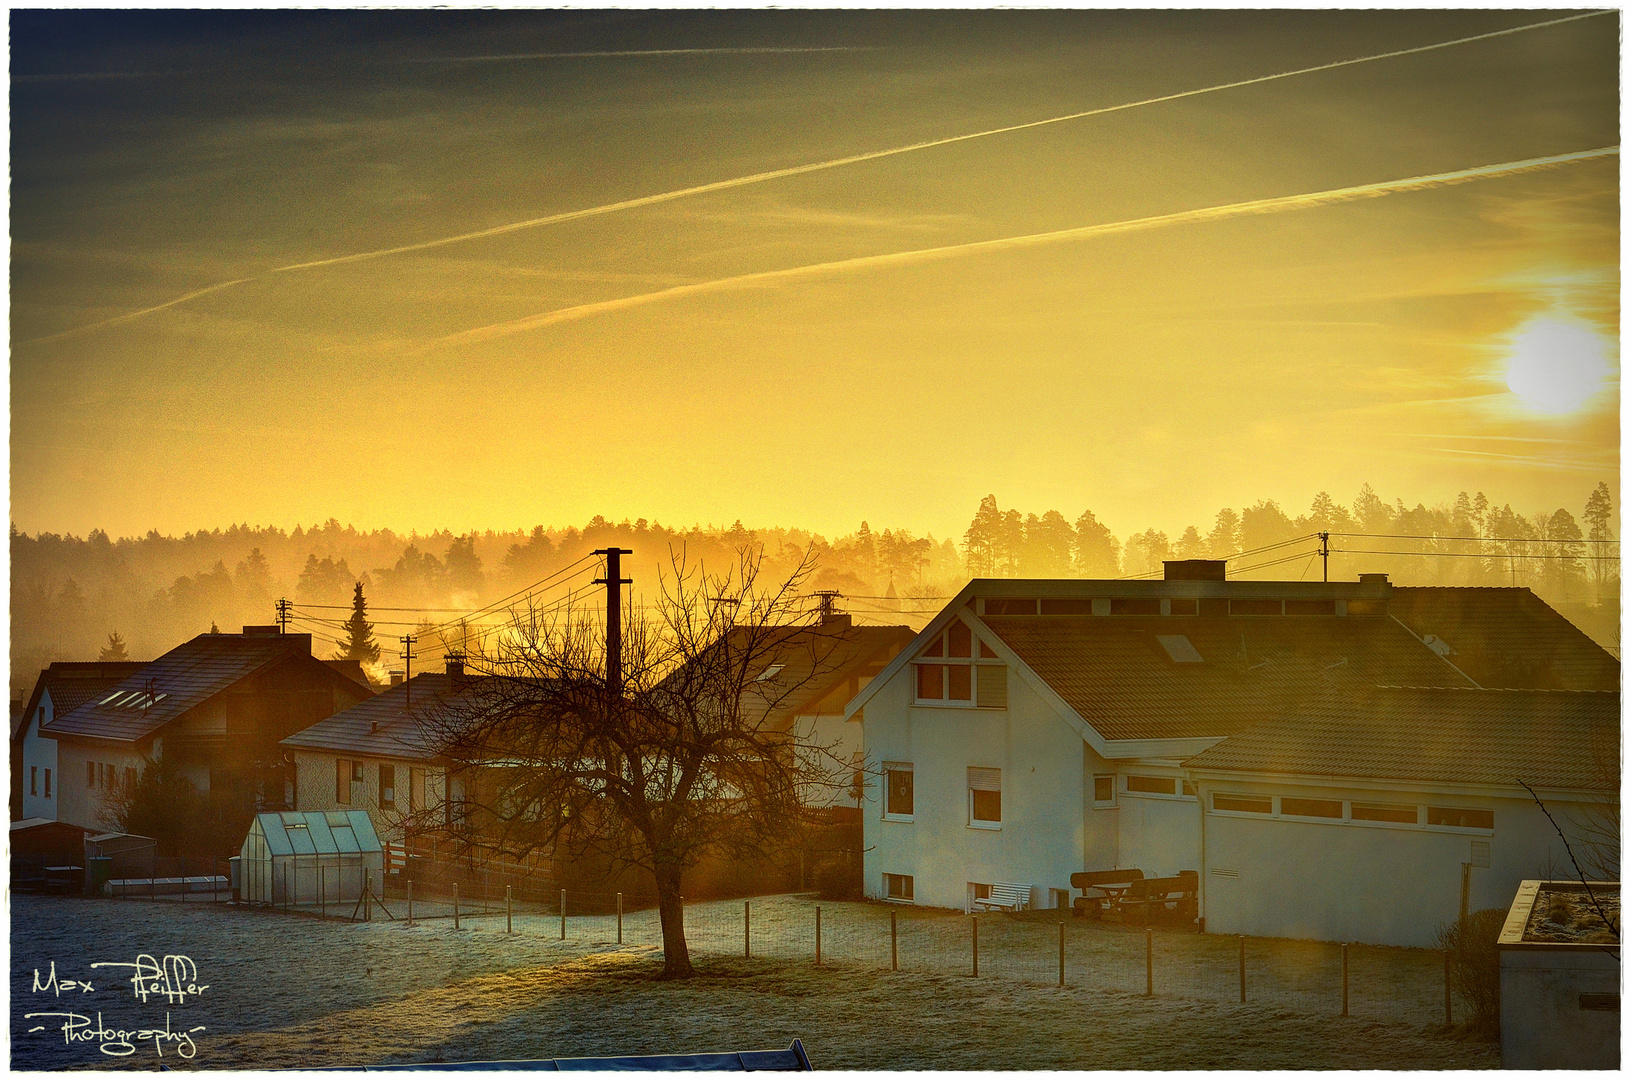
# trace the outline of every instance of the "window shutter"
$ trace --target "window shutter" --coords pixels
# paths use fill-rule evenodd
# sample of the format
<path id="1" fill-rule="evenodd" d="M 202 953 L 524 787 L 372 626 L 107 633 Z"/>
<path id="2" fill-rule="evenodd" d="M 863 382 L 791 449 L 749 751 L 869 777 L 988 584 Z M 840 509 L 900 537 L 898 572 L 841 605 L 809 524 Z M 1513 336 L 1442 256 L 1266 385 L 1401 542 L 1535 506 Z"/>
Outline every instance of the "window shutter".
<path id="1" fill-rule="evenodd" d="M 977 707 L 1005 709 L 1007 705 L 1007 668 L 1003 666 L 982 664 L 977 667 Z"/>
<path id="2" fill-rule="evenodd" d="M 991 768 L 968 767 L 968 787 L 973 790 L 996 791 L 1001 791 L 1001 769 Z"/>

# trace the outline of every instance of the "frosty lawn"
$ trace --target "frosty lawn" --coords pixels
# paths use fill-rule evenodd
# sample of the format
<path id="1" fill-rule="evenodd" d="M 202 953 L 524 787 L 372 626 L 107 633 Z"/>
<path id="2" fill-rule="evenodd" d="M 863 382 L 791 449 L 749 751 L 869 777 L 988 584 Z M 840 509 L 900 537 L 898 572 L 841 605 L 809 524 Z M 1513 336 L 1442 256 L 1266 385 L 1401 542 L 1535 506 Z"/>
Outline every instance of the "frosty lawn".
<path id="1" fill-rule="evenodd" d="M 1076 920 L 1066 925 L 1066 988 L 1056 987 L 1058 921 L 1052 912 L 980 918 L 980 980 L 971 979 L 970 919 L 957 913 L 897 908 L 901 971 L 890 971 L 889 913 L 883 905 L 822 903 L 822 967 L 813 965 L 814 901 L 777 896 L 752 901 L 752 959 L 746 959 L 741 900 L 687 905 L 687 924 L 703 976 L 687 982 L 654 981 L 660 963 L 652 914 L 629 913 L 618 948 L 614 916 L 570 918 L 564 942 L 557 914 L 516 913 L 514 934 L 505 934 L 502 914 L 463 921 L 345 923 L 222 906 L 12 896 L 12 1068 L 155 1068 L 159 1059 L 176 1068 L 276 1068 L 415 1061 L 699 1052 L 778 1047 L 802 1037 L 817 1068 L 871 1069 L 1342 1068 L 1497 1068 L 1498 1048 L 1441 1036 L 1441 961 L 1436 953 L 1399 949 L 1353 949 L 1350 1017 L 1340 1017 L 1339 946 L 1254 938 L 1248 942 L 1247 1004 L 1238 1003 L 1238 939 L 1156 931 L 1156 996 L 1144 997 L 1144 934 Z M 111 1028 L 151 1028 L 204 1026 L 191 1061 L 178 1059 L 174 1044 L 136 1041 L 129 1057 L 107 1056 L 92 1041 L 65 1045 L 60 1019 L 24 1019 L 31 1011 L 78 1012 Z M 178 1004 L 134 1000 L 126 968 L 88 968 L 95 961 L 132 962 L 139 953 L 190 955 L 207 990 Z M 44 979 L 53 960 L 61 979 L 90 978 L 96 992 L 57 995 L 31 989 L 36 967 Z"/>

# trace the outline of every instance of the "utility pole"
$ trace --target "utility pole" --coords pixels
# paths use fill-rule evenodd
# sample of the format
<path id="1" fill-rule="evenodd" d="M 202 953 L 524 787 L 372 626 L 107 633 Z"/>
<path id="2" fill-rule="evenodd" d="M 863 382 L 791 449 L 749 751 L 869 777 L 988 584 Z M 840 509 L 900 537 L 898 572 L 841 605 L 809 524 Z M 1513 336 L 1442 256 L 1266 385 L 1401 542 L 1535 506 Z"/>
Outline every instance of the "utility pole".
<path id="1" fill-rule="evenodd" d="M 277 619 L 280 634 L 286 634 L 288 621 L 290 616 L 291 602 L 285 598 L 276 601 Z"/>
<path id="2" fill-rule="evenodd" d="M 631 579 L 621 577 L 620 558 L 621 554 L 633 554 L 632 550 L 613 547 L 595 551 L 591 554 L 606 556 L 606 577 L 594 579 L 594 583 L 607 585 L 606 629 L 605 633 L 606 651 L 606 682 L 608 693 L 614 698 L 621 697 L 621 585 L 632 583 Z"/>
<path id="3" fill-rule="evenodd" d="M 411 664 L 413 657 L 412 646 L 418 639 L 411 635 L 405 635 L 400 638 L 404 646 L 403 652 L 399 653 L 406 663 L 404 684 L 407 710 L 411 710 Z"/>
<path id="4" fill-rule="evenodd" d="M 1317 534 L 1320 541 L 1320 548 L 1319 553 L 1323 560 L 1323 579 L 1327 584 L 1329 580 L 1328 573 L 1329 557 L 1330 553 L 1329 540 L 1330 533 L 1327 531 L 1322 531 Z"/>

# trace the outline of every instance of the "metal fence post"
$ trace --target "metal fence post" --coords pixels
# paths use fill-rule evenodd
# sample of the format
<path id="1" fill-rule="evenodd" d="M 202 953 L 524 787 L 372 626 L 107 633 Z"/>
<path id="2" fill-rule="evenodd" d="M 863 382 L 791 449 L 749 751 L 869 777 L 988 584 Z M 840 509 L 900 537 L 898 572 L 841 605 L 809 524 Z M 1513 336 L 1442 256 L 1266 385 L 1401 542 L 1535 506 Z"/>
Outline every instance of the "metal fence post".
<path id="1" fill-rule="evenodd" d="M 619 945 L 623 943 L 623 895 L 620 891 L 616 894 L 617 902 L 617 942 Z"/>
<path id="2" fill-rule="evenodd" d="M 750 900 L 744 900 L 744 958 L 750 958 L 751 954 L 750 939 Z"/>
<path id="3" fill-rule="evenodd" d="M 977 978 L 979 973 L 978 927 L 978 917 L 975 915 L 971 917 L 972 923 L 972 971 L 973 977 Z"/>
<path id="4" fill-rule="evenodd" d="M 821 964 L 821 908 L 818 904 L 815 908 L 815 963 L 817 967 Z"/>
<path id="5" fill-rule="evenodd" d="M 560 890 L 560 903 L 559 907 L 560 923 L 560 940 L 566 940 L 566 889 Z"/>
<path id="6" fill-rule="evenodd" d="M 408 878 L 407 885 L 407 922 L 410 927 L 413 923 L 413 880 Z"/>
<path id="7" fill-rule="evenodd" d="M 1058 925 L 1059 934 L 1058 947 L 1058 984 L 1061 988 L 1065 986 L 1065 923 L 1061 921 Z"/>
<path id="8" fill-rule="evenodd" d="M 1246 991 L 1246 935 L 1239 935 L 1239 986 L 1240 1000 L 1243 1004 L 1247 1000 Z"/>
<path id="9" fill-rule="evenodd" d="M 363 908 L 365 921 L 371 922 L 371 906 L 372 902 L 371 881 L 371 871 L 365 868 L 363 872 Z"/>
<path id="10" fill-rule="evenodd" d="M 1342 1008 L 1341 1015 L 1346 1018 L 1349 1014 L 1349 943 L 1343 943 L 1341 948 L 1342 964 Z"/>
<path id="11" fill-rule="evenodd" d="M 319 862 L 319 902 L 321 915 L 326 919 L 326 869 L 324 865 Z"/>
<path id="12" fill-rule="evenodd" d="M 512 920 L 512 886 L 506 884 L 506 895 L 505 899 L 506 907 L 506 933 L 513 933 Z"/>
<path id="13" fill-rule="evenodd" d="M 455 931 L 460 929 L 459 900 L 459 883 L 455 880 L 453 884 L 453 914 Z"/>
<path id="14" fill-rule="evenodd" d="M 1444 1012 L 1445 1028 L 1452 1025 L 1451 959 L 1450 951 L 1444 950 Z"/>
<path id="15" fill-rule="evenodd" d="M 1146 987 L 1145 996 L 1153 996 L 1153 964 L 1152 960 L 1153 944 L 1153 936 L 1152 929 L 1146 928 Z"/>
<path id="16" fill-rule="evenodd" d="M 898 948 L 897 925 L 897 910 L 891 907 L 890 914 L 891 948 L 891 971 L 898 971 Z"/>

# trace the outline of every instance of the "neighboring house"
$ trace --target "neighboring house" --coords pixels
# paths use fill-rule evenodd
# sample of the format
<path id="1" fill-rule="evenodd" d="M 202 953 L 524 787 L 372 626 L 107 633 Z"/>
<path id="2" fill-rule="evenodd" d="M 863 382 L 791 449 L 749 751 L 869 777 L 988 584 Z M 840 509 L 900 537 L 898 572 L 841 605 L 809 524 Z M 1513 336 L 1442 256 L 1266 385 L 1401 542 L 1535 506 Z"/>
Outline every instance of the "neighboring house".
<path id="1" fill-rule="evenodd" d="M 103 797 L 118 785 L 134 783 L 147 759 L 170 762 L 203 792 L 211 792 L 235 814 L 290 806 L 293 780 L 277 740 L 371 696 L 368 688 L 312 655 L 310 634 L 280 634 L 276 626 L 245 626 L 243 634 L 204 634 L 184 643 L 69 711 L 59 710 L 40 727 L 40 734 L 58 744 L 58 819 L 102 830 Z"/>
<path id="2" fill-rule="evenodd" d="M 138 662 L 55 662 L 42 672 L 11 736 L 11 819 L 34 818 L 56 820 L 61 782 L 57 740 L 41 735 L 40 727 L 57 716 L 66 714 L 139 672 L 146 665 Z"/>
<path id="3" fill-rule="evenodd" d="M 1477 839 L 1499 855 L 1471 872 L 1472 906 L 1490 906 L 1563 853 L 1538 808 L 1515 799 L 1517 776 L 1495 777 L 1496 761 L 1531 766 L 1563 810 L 1579 810 L 1589 793 L 1557 769 L 1579 752 L 1535 746 L 1528 758 L 1485 758 L 1486 748 L 1521 735 L 1525 709 L 1548 716 L 1545 694 L 1496 695 L 1453 662 L 1459 656 L 1479 657 L 1472 669 L 1513 686 L 1617 691 L 1616 661 L 1523 590 L 1406 590 L 1372 574 L 1357 582 L 1224 581 L 1221 562 L 1169 562 L 1165 581 L 975 580 L 846 709 L 863 722 L 868 763 L 882 774 L 865 812 L 865 891 L 873 897 L 961 908 L 999 882 L 1030 883 L 1035 907 L 1067 906 L 1071 872 L 1136 867 L 1151 876 L 1201 870 L 1201 912 L 1211 929 L 1426 945 L 1440 923 L 1458 915 L 1461 862 L 1486 862 Z M 1617 740 L 1617 693 L 1560 695 L 1575 705 L 1563 727 Z M 1439 758 L 1437 771 L 1404 778 L 1396 759 L 1423 761 L 1428 730 L 1450 730 L 1483 746 L 1467 746 L 1463 768 Z M 1353 754 L 1280 763 L 1274 752 L 1315 730 Z M 1522 641 L 1504 641 L 1499 612 L 1516 608 L 1531 617 Z M 1396 718 L 1417 709 L 1419 733 L 1398 732 Z M 1377 690 L 1381 686 L 1445 688 L 1436 693 Z M 1393 817 L 1366 821 L 1370 799 Z M 1328 856 L 1339 849 L 1343 874 L 1331 874 Z M 1337 819 L 1347 831 L 1329 839 Z"/>
<path id="4" fill-rule="evenodd" d="M 283 739 L 281 744 L 292 756 L 295 772 L 295 809 L 302 811 L 367 811 L 381 841 L 404 843 L 411 816 L 439 808 L 443 810 L 442 824 L 451 824 L 451 816 L 462 791 L 455 777 L 453 804 L 445 799 L 447 762 L 436 753 L 431 736 L 421 726 L 420 717 L 433 717 L 470 693 L 476 680 L 465 676 L 461 659 L 448 659 L 445 672 L 416 674 L 411 680 L 397 682 L 383 692 Z"/>

